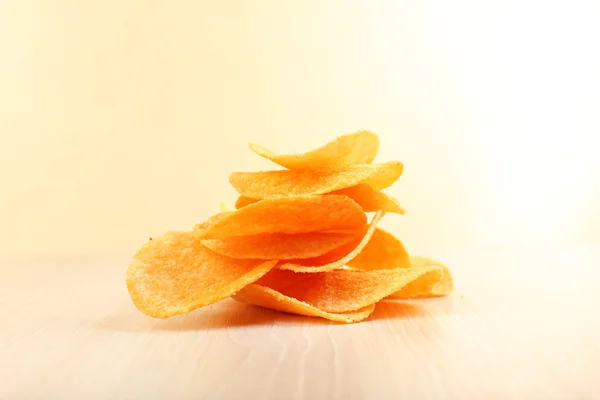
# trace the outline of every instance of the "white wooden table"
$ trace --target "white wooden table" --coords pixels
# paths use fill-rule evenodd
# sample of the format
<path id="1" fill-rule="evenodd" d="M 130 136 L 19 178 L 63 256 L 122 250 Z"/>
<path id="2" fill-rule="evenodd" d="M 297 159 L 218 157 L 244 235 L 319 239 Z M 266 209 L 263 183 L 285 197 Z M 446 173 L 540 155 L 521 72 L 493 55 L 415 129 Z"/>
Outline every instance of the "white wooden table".
<path id="1" fill-rule="evenodd" d="M 186 315 L 166 320 L 154 320 L 139 313 L 130 302 L 123 280 L 129 257 L 3 257 L 0 262 L 0 399 L 191 399 L 216 398 L 231 399 L 547 399 L 600 399 L 600 247 L 550 247 L 534 249 L 487 248 L 461 249 L 433 254 L 454 269 L 457 291 L 448 298 L 398 303 L 381 303 L 368 321 L 348 326 L 251 307 L 229 300 Z"/>

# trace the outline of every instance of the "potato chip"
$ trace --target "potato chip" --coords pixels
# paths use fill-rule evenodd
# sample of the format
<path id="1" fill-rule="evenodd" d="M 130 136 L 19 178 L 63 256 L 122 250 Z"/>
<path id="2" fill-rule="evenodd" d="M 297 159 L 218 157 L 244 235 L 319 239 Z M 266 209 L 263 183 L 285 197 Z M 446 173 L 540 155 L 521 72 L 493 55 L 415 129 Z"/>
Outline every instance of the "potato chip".
<path id="1" fill-rule="evenodd" d="M 374 212 L 380 210 L 387 212 L 401 214 L 405 214 L 406 212 L 396 199 L 380 191 L 376 190 L 372 187 L 366 184 L 360 184 L 355 186 L 332 192 L 331 194 L 345 195 L 351 198 L 361 206 L 365 212 Z"/>
<path id="2" fill-rule="evenodd" d="M 352 187 L 331 192 L 331 194 L 345 195 L 351 198 L 361 206 L 365 212 L 373 212 L 381 210 L 392 213 L 405 214 L 406 212 L 396 199 L 380 191 L 373 189 L 370 185 L 360 184 Z M 235 204 L 235 208 L 238 209 L 258 201 L 260 199 L 254 199 L 243 196 L 239 196 Z"/>
<path id="3" fill-rule="evenodd" d="M 259 145 L 251 143 L 249 145 L 250 149 L 260 156 L 270 160 L 288 169 L 317 169 L 336 168 L 358 164 L 368 164 L 372 162 L 378 153 L 379 147 L 379 139 L 377 135 L 371 132 L 362 130 L 354 133 L 342 135 L 336 138 L 332 141 L 314 150 L 301 154 L 277 154 Z"/>
<path id="4" fill-rule="evenodd" d="M 235 208 L 238 209 L 254 203 L 260 201 L 260 199 L 254 199 L 246 197 L 242 195 L 243 196 L 239 196 L 235 204 Z"/>
<path id="5" fill-rule="evenodd" d="M 226 211 L 219 213 L 212 216 L 205 221 L 195 226 L 194 230 L 198 232 L 203 231 L 215 224 L 219 223 L 223 220 L 229 215 L 234 213 L 231 211 Z"/>
<path id="6" fill-rule="evenodd" d="M 426 275 L 433 275 L 432 279 L 440 279 L 443 273 L 442 267 L 434 266 L 417 267 L 367 271 L 352 269 L 344 269 L 318 273 L 296 273 L 292 271 L 273 269 L 255 284 L 268 287 L 284 295 L 306 303 L 323 311 L 337 313 L 357 310 L 373 304 L 382 299 L 398 291 L 412 282 Z"/>
<path id="7" fill-rule="evenodd" d="M 202 224 L 198 225 L 196 231 L 199 237 L 205 239 L 220 239 L 235 236 L 246 236 L 267 233 L 278 233 L 295 234 L 333 230 L 351 230 L 363 227 L 366 223 L 366 216 L 359 205 L 346 196 L 334 195 L 326 195 L 324 196 L 306 196 L 300 197 L 263 200 L 240 209 L 217 220 L 211 225 L 207 227 Z"/>
<path id="8" fill-rule="evenodd" d="M 308 304 L 293 298 L 284 295 L 272 289 L 254 284 L 251 284 L 239 291 L 233 298 L 240 301 L 253 305 L 289 313 L 315 317 L 319 317 L 338 322 L 348 323 L 352 323 L 360 321 L 368 317 L 375 310 L 375 304 L 369 305 L 358 310 L 344 313 L 333 313 L 325 312 Z"/>
<path id="9" fill-rule="evenodd" d="M 294 259 L 305 259 L 320 256 L 344 245 L 354 239 L 355 235 L 348 233 L 311 232 L 300 234 L 292 234 L 270 233 L 248 236 L 239 236 L 222 239 L 208 239 L 201 242 L 208 248 L 222 255 L 234 258 L 247 259 L 281 260 Z"/>
<path id="10" fill-rule="evenodd" d="M 367 270 L 378 269 L 409 268 L 411 264 L 409 256 L 402 242 L 392 234 L 384 230 L 377 228 L 374 232 L 371 238 L 361 251 L 352 259 L 348 261 L 347 265 L 353 268 L 363 269 Z"/>
<path id="11" fill-rule="evenodd" d="M 368 185 L 377 190 L 381 190 L 390 186 L 400 177 L 403 171 L 403 165 L 399 160 L 385 163 L 353 165 L 336 169 L 286 170 L 279 170 L 256 172 L 235 172 L 230 175 L 229 180 L 232 185 L 241 195 L 251 198 L 257 199 L 286 198 L 292 196 L 300 196 L 324 194 L 354 186 L 362 183 Z"/>
<path id="12" fill-rule="evenodd" d="M 229 297 L 247 285 L 254 282 L 274 267 L 277 261 L 250 260 L 237 260 L 222 256 L 203 246 L 193 232 L 171 232 L 145 243 L 135 254 L 128 268 L 126 282 L 131 298 L 138 309 L 149 316 L 165 318 L 175 315 L 189 312 L 200 307 L 208 305 Z"/>
<path id="13" fill-rule="evenodd" d="M 379 211 L 373 218 L 370 224 L 362 237 L 358 237 L 358 241 L 356 240 L 334 250 L 319 257 L 303 260 L 295 260 L 282 263 L 277 266 L 278 269 L 289 270 L 296 272 L 307 272 L 314 273 L 334 270 L 343 268 L 346 264 L 358 255 L 365 247 L 375 232 L 377 224 L 384 215 L 384 211 Z"/>
<path id="14" fill-rule="evenodd" d="M 424 276 L 412 282 L 397 292 L 389 296 L 389 298 L 396 299 L 411 299 L 446 296 L 452 292 L 454 287 L 453 277 L 451 272 L 447 266 L 436 260 L 430 258 L 419 256 L 410 256 L 411 267 L 416 268 L 433 265 L 441 268 L 443 272 L 441 277 Z"/>

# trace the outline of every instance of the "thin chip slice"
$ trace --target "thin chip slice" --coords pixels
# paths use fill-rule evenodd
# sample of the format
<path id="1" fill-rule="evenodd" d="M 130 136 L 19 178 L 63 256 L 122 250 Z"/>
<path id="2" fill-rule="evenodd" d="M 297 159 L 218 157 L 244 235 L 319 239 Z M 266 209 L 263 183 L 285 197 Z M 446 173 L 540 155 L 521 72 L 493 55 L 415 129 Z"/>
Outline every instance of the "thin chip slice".
<path id="1" fill-rule="evenodd" d="M 380 210 L 387 212 L 401 214 L 405 214 L 406 212 L 396 199 L 366 184 L 360 184 L 355 186 L 332 192 L 331 194 L 347 195 L 361 206 L 365 212 L 374 212 Z"/>
<path id="2" fill-rule="evenodd" d="M 203 231 L 215 224 L 219 223 L 231 214 L 234 212 L 230 211 L 223 211 L 223 212 L 213 215 L 205 221 L 201 223 L 196 225 L 194 229 L 197 232 Z"/>
<path id="3" fill-rule="evenodd" d="M 293 298 L 284 295 L 272 289 L 254 284 L 251 284 L 239 291 L 233 298 L 240 301 L 253 305 L 289 313 L 307 316 L 324 318 L 332 321 L 346 323 L 354 323 L 365 319 L 375 310 L 375 304 L 369 305 L 358 310 L 344 313 L 333 313 L 325 312 L 308 304 Z"/>
<path id="4" fill-rule="evenodd" d="M 295 260 L 279 264 L 277 268 L 283 270 L 288 270 L 296 272 L 311 273 L 330 271 L 343 268 L 346 264 L 358 255 L 367 245 L 374 233 L 378 223 L 385 214 L 382 210 L 374 215 L 370 224 L 362 237 L 359 236 L 356 240 L 349 243 L 319 257 L 305 260 Z"/>
<path id="5" fill-rule="evenodd" d="M 193 232 L 170 232 L 144 244 L 134 256 L 128 268 L 126 282 L 131 298 L 138 309 L 149 316 L 163 318 L 189 312 L 200 307 L 208 305 L 229 297 L 247 285 L 254 282 L 274 267 L 277 261 L 247 260 L 236 260 L 219 255 L 201 244 Z"/>
<path id="6" fill-rule="evenodd" d="M 397 292 L 388 297 L 392 299 L 410 299 L 436 297 L 448 296 L 454 290 L 454 282 L 452 274 L 450 270 L 447 266 L 436 260 L 421 256 L 410 256 L 411 268 L 417 268 L 434 265 L 441 268 L 443 272 L 442 276 L 437 279 L 425 276 L 412 282 Z"/>
<path id="7" fill-rule="evenodd" d="M 335 195 L 325 195 L 263 200 L 240 209 L 221 218 L 216 219 L 212 225 L 200 224 L 196 230 L 199 237 L 205 239 L 218 239 L 236 236 L 246 236 L 267 233 L 277 233 L 296 234 L 312 232 L 344 230 L 352 230 L 363 227 L 366 223 L 366 217 L 361 207 L 347 196 Z"/>
<path id="8" fill-rule="evenodd" d="M 419 267 L 369 271 L 349 269 L 336 270 L 327 272 L 307 274 L 275 269 L 271 271 L 255 284 L 269 287 L 280 293 L 311 305 L 323 311 L 336 313 L 354 311 L 376 303 L 380 300 L 398 291 L 415 280 L 427 275 L 432 275 L 432 279 L 440 279 L 443 273 L 442 267 L 434 266 Z"/>
<path id="9" fill-rule="evenodd" d="M 249 144 L 250 149 L 260 156 L 270 160 L 288 169 L 316 169 L 335 168 L 358 164 L 368 164 L 372 162 L 378 153 L 380 143 L 379 138 L 376 134 L 364 130 L 353 133 L 342 135 L 329 142 L 321 147 L 305 153 L 295 154 L 277 154 L 259 145 L 252 143 Z"/>
<path id="10" fill-rule="evenodd" d="M 235 204 L 235 208 L 238 209 L 257 202 L 261 200 L 259 199 L 255 199 L 247 197 L 242 195 L 238 197 Z"/>
<path id="11" fill-rule="evenodd" d="M 347 263 L 349 267 L 367 270 L 382 269 L 408 268 L 412 265 L 408 254 L 402 242 L 392 234 L 384 230 L 377 228 L 369 241 L 359 254 Z"/>
<path id="12" fill-rule="evenodd" d="M 209 239 L 201 241 L 205 246 L 222 255 L 234 258 L 245 259 L 283 260 L 294 259 L 306 259 L 320 256 L 346 244 L 354 239 L 355 235 L 347 233 L 310 232 L 312 233 L 294 234 L 269 233 L 249 236 L 241 236 L 224 239 Z"/>
<path id="13" fill-rule="evenodd" d="M 250 198 L 259 199 L 282 198 L 293 196 L 300 196 L 324 194 L 351 187 L 362 183 L 368 185 L 377 190 L 381 190 L 390 186 L 397 181 L 403 171 L 403 164 L 397 161 L 378 164 L 362 164 L 333 169 L 287 170 L 279 170 L 256 172 L 237 172 L 230 174 L 229 180 L 233 187 L 242 195 Z"/>
<path id="14" fill-rule="evenodd" d="M 365 212 L 372 212 L 380 210 L 392 213 L 405 214 L 406 212 L 396 199 L 380 191 L 374 189 L 370 186 L 365 184 L 360 184 L 352 187 L 332 192 L 331 194 L 347 195 L 361 206 Z M 258 201 L 260 199 L 254 199 L 243 196 L 239 196 L 235 204 L 235 208 L 238 209 Z"/>

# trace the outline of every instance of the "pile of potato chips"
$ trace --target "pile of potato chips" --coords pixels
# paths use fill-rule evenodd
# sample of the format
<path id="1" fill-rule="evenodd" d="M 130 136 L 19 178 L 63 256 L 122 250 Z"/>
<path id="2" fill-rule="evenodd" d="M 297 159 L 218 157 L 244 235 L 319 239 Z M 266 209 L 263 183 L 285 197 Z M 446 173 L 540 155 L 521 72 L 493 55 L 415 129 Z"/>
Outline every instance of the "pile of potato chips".
<path id="1" fill-rule="evenodd" d="M 442 263 L 423 257 L 409 256 L 401 241 L 391 234 L 376 226 L 386 213 L 404 214 L 404 210 L 396 200 L 381 191 L 399 180 L 404 165 L 397 161 L 373 163 L 379 149 L 379 137 L 367 130 L 341 136 L 321 147 L 303 154 L 277 154 L 252 143 L 249 147 L 259 155 L 285 168 L 260 172 L 238 172 L 230 175 L 230 182 L 240 195 L 235 210 L 224 210 L 195 227 L 193 231 L 169 232 L 162 237 L 151 239 L 137 251 L 127 270 L 127 285 L 133 302 L 143 313 L 155 317 L 164 318 L 188 312 L 230 297 L 246 303 L 290 313 L 320 317 L 339 322 L 352 323 L 367 318 L 381 299 L 404 299 L 443 296 L 453 291 L 453 280 L 450 271 Z"/>

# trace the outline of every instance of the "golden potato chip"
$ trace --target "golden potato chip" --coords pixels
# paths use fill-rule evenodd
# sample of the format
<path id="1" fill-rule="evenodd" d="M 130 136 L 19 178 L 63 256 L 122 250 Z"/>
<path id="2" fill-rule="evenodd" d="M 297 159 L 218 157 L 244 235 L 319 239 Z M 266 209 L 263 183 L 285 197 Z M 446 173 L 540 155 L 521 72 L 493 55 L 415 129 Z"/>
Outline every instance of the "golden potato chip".
<path id="1" fill-rule="evenodd" d="M 233 214 L 233 212 L 229 211 L 225 211 L 220 213 L 219 213 L 212 216 L 205 221 L 195 226 L 194 230 L 198 232 L 203 231 L 215 224 L 216 224 L 225 219 L 228 215 Z"/>
<path id="2" fill-rule="evenodd" d="M 277 154 L 259 145 L 252 143 L 249 144 L 250 149 L 260 156 L 270 160 L 280 165 L 289 169 L 318 169 L 335 168 L 358 164 L 368 164 L 372 162 L 378 153 L 379 147 L 379 139 L 377 135 L 371 132 L 362 130 L 354 133 L 342 135 L 317 149 L 301 154 Z"/>
<path id="3" fill-rule="evenodd" d="M 352 230 L 363 227 L 366 222 L 366 217 L 361 207 L 347 196 L 333 195 L 307 196 L 300 197 L 263 200 L 240 209 L 217 220 L 211 225 L 207 227 L 202 224 L 198 225 L 196 231 L 199 237 L 205 239 L 220 239 L 235 236 L 246 236 L 267 233 L 278 233 L 295 234 L 336 230 Z"/>
<path id="4" fill-rule="evenodd" d="M 145 244 L 135 254 L 128 268 L 126 282 L 131 298 L 138 309 L 149 316 L 165 318 L 175 315 L 189 312 L 200 307 L 208 305 L 229 297 L 247 285 L 254 282 L 275 266 L 278 261 L 248 260 L 237 260 L 222 256 L 205 247 L 196 238 L 193 232 L 170 232 Z"/>
<path id="5" fill-rule="evenodd" d="M 398 291 L 412 282 L 426 275 L 432 275 L 434 279 L 440 279 L 443 272 L 442 268 L 435 266 L 424 266 L 420 267 L 402 268 L 382 270 L 369 270 L 343 269 L 317 273 L 296 273 L 292 271 L 273 269 L 256 283 L 257 285 L 266 286 L 286 296 L 291 297 L 315 307 L 323 311 L 336 313 L 357 310 L 373 304 L 382 299 Z"/>
<path id="6" fill-rule="evenodd" d="M 360 184 L 355 186 L 332 192 L 331 194 L 345 195 L 351 198 L 361 206 L 365 212 L 374 212 L 380 210 L 392 213 L 405 214 L 406 212 L 396 199 L 366 184 Z"/>
<path id="7" fill-rule="evenodd" d="M 352 187 L 332 192 L 330 194 L 346 195 L 359 204 L 365 212 L 372 212 L 380 210 L 393 213 L 405 214 L 406 212 L 403 207 L 399 204 L 397 200 L 392 197 L 387 195 L 380 191 L 374 189 L 370 186 L 365 184 L 360 184 Z M 243 196 L 239 196 L 235 204 L 235 208 L 238 209 L 258 201 L 260 199 L 254 199 Z"/>
<path id="8" fill-rule="evenodd" d="M 338 322 L 348 323 L 352 323 L 360 321 L 368 317 L 375 310 L 375 304 L 369 305 L 358 310 L 344 313 L 333 313 L 325 312 L 308 304 L 293 298 L 284 295 L 272 289 L 254 284 L 251 284 L 239 291 L 233 298 L 240 301 L 253 305 L 289 313 L 315 317 L 319 317 Z"/>
<path id="9" fill-rule="evenodd" d="M 300 196 L 324 194 L 361 184 L 366 184 L 377 190 L 381 190 L 393 184 L 402 175 L 403 165 L 399 160 L 386 163 L 353 165 L 336 169 L 286 170 L 280 170 L 256 172 L 235 172 L 230 175 L 229 180 L 232 185 L 241 195 L 255 199 L 285 198 L 292 196 Z"/>
<path id="10" fill-rule="evenodd" d="M 246 197 L 242 195 L 238 197 L 235 204 L 235 208 L 238 209 L 254 203 L 260 201 L 260 199 L 254 199 Z"/>
<path id="11" fill-rule="evenodd" d="M 303 260 L 295 260 L 282 263 L 277 266 L 278 269 L 289 270 L 296 272 L 307 272 L 314 273 L 334 270 L 343 268 L 347 263 L 358 255 L 365 247 L 375 232 L 377 224 L 384 215 L 384 211 L 378 211 L 375 215 L 363 236 L 349 243 L 319 257 Z"/>
<path id="12" fill-rule="evenodd" d="M 447 266 L 436 260 L 430 258 L 419 256 L 410 256 L 411 268 L 417 268 L 434 265 L 441 268 L 443 272 L 442 277 L 424 276 L 414 281 L 407 285 L 399 291 L 389 296 L 389 298 L 396 299 L 411 299 L 446 296 L 452 292 L 454 287 L 453 277 L 451 272 Z"/>
<path id="13" fill-rule="evenodd" d="M 411 264 L 409 256 L 402 242 L 392 234 L 384 230 L 377 228 L 374 232 L 371 238 L 361 251 L 352 259 L 348 261 L 347 265 L 353 268 L 363 269 L 367 270 L 378 269 L 409 268 Z"/>
<path id="14" fill-rule="evenodd" d="M 347 233 L 311 232 L 300 234 L 292 234 L 270 233 L 248 236 L 239 236 L 222 239 L 206 239 L 201 242 L 208 248 L 222 255 L 234 258 L 249 259 L 280 260 L 313 258 L 324 254 L 344 245 L 354 239 L 355 235 Z"/>

